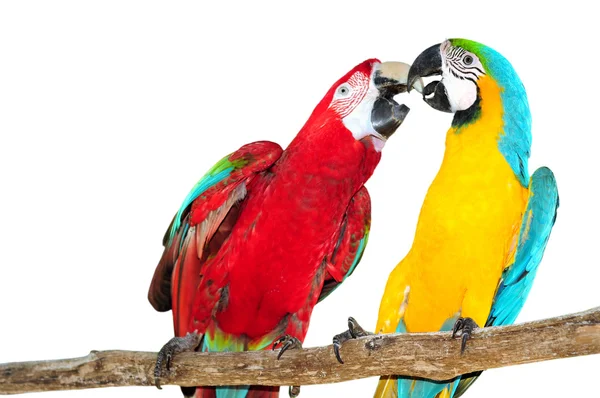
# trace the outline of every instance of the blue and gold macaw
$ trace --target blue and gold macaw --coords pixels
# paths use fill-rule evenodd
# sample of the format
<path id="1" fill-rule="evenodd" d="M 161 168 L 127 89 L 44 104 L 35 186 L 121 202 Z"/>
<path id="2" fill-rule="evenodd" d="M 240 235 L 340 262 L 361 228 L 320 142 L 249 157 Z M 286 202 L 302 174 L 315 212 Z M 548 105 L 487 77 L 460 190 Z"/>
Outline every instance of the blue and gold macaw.
<path id="1" fill-rule="evenodd" d="M 558 204 L 558 193 L 553 173 L 546 167 L 539 168 L 530 178 L 528 168 L 531 140 L 531 118 L 525 89 L 510 63 L 496 51 L 479 43 L 462 39 L 451 39 L 427 49 L 416 58 L 409 72 L 409 85 L 421 77 L 441 75 L 441 80 L 429 83 L 423 90 L 423 100 L 436 110 L 454 113 L 452 124 L 446 135 L 446 150 L 441 167 L 424 200 L 411 250 L 390 274 L 380 306 L 376 333 L 449 331 L 462 336 L 462 351 L 474 327 L 513 324 L 527 297 L 555 221 Z M 450 398 L 460 396 L 478 376 L 471 374 L 443 383 L 391 376 L 381 378 L 374 397 L 425 398 Z"/>

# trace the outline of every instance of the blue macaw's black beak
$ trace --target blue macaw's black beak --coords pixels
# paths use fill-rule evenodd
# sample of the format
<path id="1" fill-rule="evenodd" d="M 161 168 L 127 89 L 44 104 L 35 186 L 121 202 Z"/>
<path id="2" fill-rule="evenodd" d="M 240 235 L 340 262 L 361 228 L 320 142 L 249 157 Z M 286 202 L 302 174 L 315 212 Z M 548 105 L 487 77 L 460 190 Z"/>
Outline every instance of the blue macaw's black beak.
<path id="1" fill-rule="evenodd" d="M 384 62 L 376 67 L 373 76 L 373 83 L 380 93 L 373 106 L 371 116 L 371 123 L 376 132 L 387 138 L 391 136 L 403 122 L 410 110 L 406 105 L 397 103 L 393 98 L 396 94 L 407 92 L 407 78 L 410 65 L 399 62 Z"/>
<path id="2" fill-rule="evenodd" d="M 433 76 L 442 74 L 442 59 L 440 49 L 441 43 L 432 46 L 425 50 L 416 58 L 411 67 L 408 74 L 408 86 L 407 90 L 410 91 L 418 80 L 423 77 Z M 445 112 L 452 112 L 449 101 L 446 89 L 441 81 L 433 81 L 423 88 L 423 100 L 434 109 Z"/>

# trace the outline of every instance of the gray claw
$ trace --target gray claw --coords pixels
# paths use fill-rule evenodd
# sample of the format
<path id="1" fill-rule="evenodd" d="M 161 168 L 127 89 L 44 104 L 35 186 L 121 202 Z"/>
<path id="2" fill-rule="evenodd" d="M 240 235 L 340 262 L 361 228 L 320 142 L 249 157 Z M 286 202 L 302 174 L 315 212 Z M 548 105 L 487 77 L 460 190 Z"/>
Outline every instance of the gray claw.
<path id="1" fill-rule="evenodd" d="M 162 347 L 158 354 L 154 371 L 154 384 L 158 389 L 162 389 L 160 382 L 160 378 L 163 376 L 162 365 L 165 361 L 165 367 L 168 373 L 170 370 L 173 356 L 184 351 L 194 351 L 200 343 L 202 335 L 195 333 L 187 333 L 185 337 L 174 337 Z"/>
<path id="2" fill-rule="evenodd" d="M 285 351 L 289 349 L 297 349 L 302 348 L 302 344 L 300 340 L 290 335 L 285 335 L 274 341 L 272 346 L 272 350 L 276 349 L 278 345 L 283 344 L 278 354 L 277 359 L 279 360 Z"/>
<path id="3" fill-rule="evenodd" d="M 339 350 L 343 344 L 345 342 L 351 339 L 355 339 L 361 337 L 372 335 L 373 333 L 365 331 L 360 325 L 353 317 L 348 317 L 348 330 L 333 337 L 333 348 L 335 356 L 339 363 L 344 364 L 344 363 L 339 352 Z"/>
<path id="4" fill-rule="evenodd" d="M 456 321 L 453 327 L 452 339 L 455 338 L 460 331 L 461 335 L 461 355 L 464 353 L 468 339 L 470 338 L 472 333 L 474 329 L 479 328 L 477 324 L 473 319 L 468 317 L 464 318 L 460 317 Z"/>

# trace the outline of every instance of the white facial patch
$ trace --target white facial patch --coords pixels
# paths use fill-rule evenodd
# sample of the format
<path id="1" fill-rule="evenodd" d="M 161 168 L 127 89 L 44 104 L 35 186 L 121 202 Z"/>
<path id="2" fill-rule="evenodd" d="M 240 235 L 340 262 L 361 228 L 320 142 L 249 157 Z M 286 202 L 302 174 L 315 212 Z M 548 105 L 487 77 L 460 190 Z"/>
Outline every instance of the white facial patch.
<path id="1" fill-rule="evenodd" d="M 444 71 L 444 77 L 442 81 L 447 92 L 452 113 L 459 111 L 468 109 L 474 103 L 477 98 L 477 87 L 475 83 L 470 80 L 457 78 L 453 76 L 446 77 L 448 72 Z"/>
<path id="2" fill-rule="evenodd" d="M 477 56 L 460 47 L 453 47 L 449 41 L 445 41 L 440 47 L 442 62 L 442 67 L 443 75 L 442 81 L 446 89 L 452 113 L 453 112 L 469 109 L 477 99 L 477 87 L 476 82 L 480 76 L 485 75 L 484 68 Z"/>
<path id="3" fill-rule="evenodd" d="M 360 140 L 366 137 L 372 137 L 373 145 L 376 151 L 380 152 L 385 144 L 386 139 L 373 128 L 371 117 L 374 104 L 380 94 L 373 82 L 373 76 L 368 76 L 357 71 L 346 83 L 341 84 L 337 87 L 330 107 L 338 113 L 344 126 L 350 131 L 355 140 Z M 378 68 L 373 68 L 373 74 Z"/>
<path id="4" fill-rule="evenodd" d="M 352 134 L 355 139 L 358 140 L 371 135 L 380 136 L 373 128 L 371 120 L 371 114 L 373 107 L 373 105 L 379 94 L 378 90 L 370 84 L 370 86 L 366 94 L 361 101 L 349 114 L 342 118 L 342 121 L 344 125 Z"/>

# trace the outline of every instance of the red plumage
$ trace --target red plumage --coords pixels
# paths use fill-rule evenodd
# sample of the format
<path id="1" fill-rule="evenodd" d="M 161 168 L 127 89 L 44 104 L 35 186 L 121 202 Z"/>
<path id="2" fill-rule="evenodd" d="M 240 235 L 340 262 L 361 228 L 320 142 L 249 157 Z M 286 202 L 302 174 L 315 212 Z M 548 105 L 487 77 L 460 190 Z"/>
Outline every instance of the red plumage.
<path id="1" fill-rule="evenodd" d="M 173 309 L 175 332 L 178 337 L 195 331 L 204 335 L 204 350 L 211 343 L 223 350 L 262 348 L 286 333 L 303 341 L 307 331 L 312 310 L 321 295 L 326 294 L 346 276 L 357 253 L 358 242 L 368 233 L 370 218 L 370 200 L 364 184 L 373 172 L 381 156 L 368 137 L 358 141 L 341 121 L 366 94 L 373 66 L 376 60 L 368 60 L 354 68 L 331 88 L 296 137 L 284 151 L 275 143 L 261 142 L 246 145 L 228 157 L 228 162 L 235 166 L 230 174 L 201 193 L 181 214 L 181 223 L 170 239 L 165 239 L 165 251 L 157 268 L 150 288 L 149 299 L 157 310 Z M 354 94 L 359 97 L 354 104 L 335 106 L 334 92 L 339 85 L 361 74 L 367 87 L 357 87 Z M 278 388 L 251 387 L 247 397 L 278 396 Z M 197 389 L 196 396 L 214 396 L 214 388 Z M 220 336 L 229 338 L 226 343 L 216 341 Z"/>

